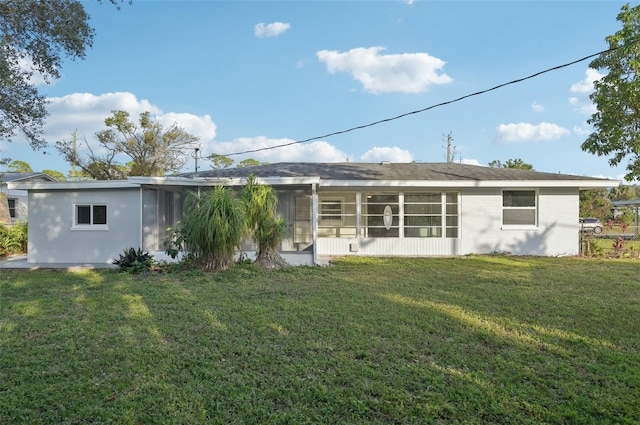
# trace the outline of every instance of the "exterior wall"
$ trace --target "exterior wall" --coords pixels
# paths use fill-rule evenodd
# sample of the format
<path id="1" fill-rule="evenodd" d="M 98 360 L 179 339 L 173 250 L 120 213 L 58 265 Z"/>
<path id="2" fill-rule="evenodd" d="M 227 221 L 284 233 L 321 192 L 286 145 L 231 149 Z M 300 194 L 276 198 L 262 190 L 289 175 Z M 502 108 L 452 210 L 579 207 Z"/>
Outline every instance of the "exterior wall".
<path id="1" fill-rule="evenodd" d="M 318 238 L 316 242 L 316 253 L 322 257 L 353 255 L 382 256 L 437 256 L 479 254 L 486 254 L 496 252 L 505 252 L 517 255 L 559 256 L 566 255 L 577 255 L 579 251 L 579 235 L 577 221 L 579 213 L 579 191 L 575 188 L 521 188 L 523 189 L 537 189 L 537 226 L 510 228 L 502 226 L 502 188 L 472 188 L 459 190 L 459 229 L 458 238 Z M 447 189 L 448 193 L 455 189 Z"/>
<path id="2" fill-rule="evenodd" d="M 16 204 L 15 217 L 11 217 L 11 223 L 17 223 L 15 222 L 25 223 L 27 222 L 28 214 L 28 192 L 23 190 L 9 190 L 3 185 L 1 192 L 5 193 L 8 199 L 14 199 Z"/>
<path id="3" fill-rule="evenodd" d="M 577 189 L 557 188 L 540 188 L 538 192 L 538 225 L 534 228 L 508 229 L 502 227 L 502 188 L 476 189 L 463 191 L 461 195 L 461 228 L 460 237 L 461 245 L 460 254 L 482 254 L 497 252 L 506 252 L 516 255 L 536 255 L 545 256 L 576 255 L 579 251 L 579 236 L 577 220 L 579 213 L 579 193 Z"/>
<path id="4" fill-rule="evenodd" d="M 459 255 L 459 239 L 443 238 L 370 238 L 352 239 L 330 238 L 319 238 L 317 241 L 317 252 L 319 256 L 339 256 L 352 255 L 375 256 L 403 256 L 407 257 L 442 256 Z"/>
<path id="5" fill-rule="evenodd" d="M 40 191 L 34 190 L 29 192 L 28 263 L 71 263 L 75 264 L 94 263 L 110 263 L 127 247 L 139 247 L 141 243 L 141 208 L 140 189 L 109 189 L 111 190 L 51 191 Z M 72 229 L 74 222 L 74 204 L 107 204 L 107 224 L 104 230 L 84 230 Z"/>

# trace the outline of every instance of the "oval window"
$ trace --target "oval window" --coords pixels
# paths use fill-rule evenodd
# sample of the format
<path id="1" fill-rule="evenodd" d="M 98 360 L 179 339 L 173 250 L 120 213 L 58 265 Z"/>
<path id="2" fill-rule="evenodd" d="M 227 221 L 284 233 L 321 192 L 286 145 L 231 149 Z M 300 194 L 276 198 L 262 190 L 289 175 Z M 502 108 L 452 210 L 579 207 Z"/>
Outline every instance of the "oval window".
<path id="1" fill-rule="evenodd" d="M 392 208 L 388 205 L 384 207 L 383 216 L 383 220 L 386 230 L 388 230 L 391 228 L 393 217 Z"/>

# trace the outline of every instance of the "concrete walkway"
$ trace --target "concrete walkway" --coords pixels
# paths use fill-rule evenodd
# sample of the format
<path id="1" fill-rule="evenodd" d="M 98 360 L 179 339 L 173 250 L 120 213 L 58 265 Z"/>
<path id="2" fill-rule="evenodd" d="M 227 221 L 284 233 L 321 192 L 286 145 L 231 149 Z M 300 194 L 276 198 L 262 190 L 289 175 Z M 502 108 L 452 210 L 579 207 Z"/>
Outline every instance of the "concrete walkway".
<path id="1" fill-rule="evenodd" d="M 67 270 L 82 269 L 113 268 L 117 267 L 111 264 L 101 263 L 73 264 L 69 264 L 65 263 L 61 264 L 33 263 L 27 263 L 27 255 L 18 255 L 0 258 L 0 269 L 28 269 L 32 270 L 43 269 L 63 269 Z"/>

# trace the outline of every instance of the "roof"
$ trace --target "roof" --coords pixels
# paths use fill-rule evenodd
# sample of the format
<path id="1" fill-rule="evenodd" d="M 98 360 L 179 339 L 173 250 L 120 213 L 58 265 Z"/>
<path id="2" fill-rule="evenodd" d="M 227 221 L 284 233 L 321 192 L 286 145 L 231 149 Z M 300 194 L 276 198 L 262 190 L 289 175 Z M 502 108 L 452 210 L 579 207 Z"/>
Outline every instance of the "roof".
<path id="1" fill-rule="evenodd" d="M 615 207 L 636 206 L 636 207 L 640 206 L 640 199 L 636 199 L 634 200 L 622 200 L 612 201 L 612 205 Z"/>
<path id="2" fill-rule="evenodd" d="M 183 178 L 241 178 L 252 174 L 259 178 L 288 178 L 317 177 L 322 180 L 359 182 L 357 181 L 396 181 L 465 183 L 474 185 L 479 182 L 521 182 L 529 181 L 544 182 L 565 182 L 572 186 L 583 186 L 608 187 L 617 185 L 618 181 L 592 177 L 504 168 L 498 168 L 456 163 L 362 163 L 349 162 L 345 163 L 278 163 L 255 166 L 203 171 L 179 174 Z"/>
<path id="3" fill-rule="evenodd" d="M 139 187 L 139 184 L 132 183 L 127 180 L 89 180 L 87 181 L 18 181 L 8 182 L 8 188 L 18 190 L 85 190 L 92 189 L 96 190 L 105 189 L 122 189 L 135 188 Z"/>
<path id="4" fill-rule="evenodd" d="M 45 173 L 39 172 L 0 172 L 0 179 L 3 183 L 7 182 L 28 181 L 56 181 L 56 179 Z"/>
<path id="5" fill-rule="evenodd" d="M 504 168 L 497 168 L 455 163 L 351 163 L 278 163 L 249 167 L 243 167 L 186 173 L 173 176 L 151 177 L 130 177 L 126 180 L 105 181 L 51 182 L 13 182 L 9 186 L 16 189 L 47 190 L 130 188 L 146 185 L 165 186 L 209 186 L 217 184 L 230 185 L 241 185 L 245 183 L 245 178 L 252 174 L 256 176 L 260 182 L 273 185 L 298 185 L 315 184 L 326 187 L 354 187 L 363 186 L 408 187 L 518 187 L 528 186 L 545 187 L 566 187 L 586 189 L 618 186 L 619 182 L 615 180 L 573 175 Z"/>
<path id="6" fill-rule="evenodd" d="M 179 174 L 183 177 L 228 177 L 232 178 L 245 177 L 252 173 L 257 177 L 303 177 L 316 176 L 322 179 L 341 180 L 442 180 L 450 181 L 471 180 L 475 181 L 486 180 L 594 180 L 590 177 L 505 168 L 495 168 L 473 165 L 454 163 L 362 163 L 348 162 L 346 163 L 278 163 L 255 166 L 203 171 Z"/>

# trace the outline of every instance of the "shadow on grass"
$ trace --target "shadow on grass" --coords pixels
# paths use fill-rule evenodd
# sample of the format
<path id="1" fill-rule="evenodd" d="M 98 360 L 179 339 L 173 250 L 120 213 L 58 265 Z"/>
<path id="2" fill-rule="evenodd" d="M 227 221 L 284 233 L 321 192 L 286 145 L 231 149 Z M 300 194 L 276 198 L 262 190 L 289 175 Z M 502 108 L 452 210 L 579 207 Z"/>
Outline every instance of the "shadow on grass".
<path id="1" fill-rule="evenodd" d="M 634 307 L 632 286 L 612 292 L 617 309 L 591 300 L 600 297 L 599 280 L 582 285 L 582 297 L 565 277 L 578 275 L 578 262 L 553 263 L 513 259 L 508 262 L 469 258 L 461 259 L 368 261 L 366 268 L 356 260 L 325 268 L 299 268 L 266 273 L 248 267 L 213 275 L 192 272 L 176 275 L 130 276 L 107 271 L 78 273 L 16 272 L 0 276 L 0 423 L 439 423 L 555 423 L 634 422 L 640 419 L 638 396 L 640 361 L 635 335 L 638 327 L 606 322 L 614 315 L 627 315 Z M 560 276 L 551 286 L 551 276 Z M 624 266 L 618 273 L 629 275 Z"/>

